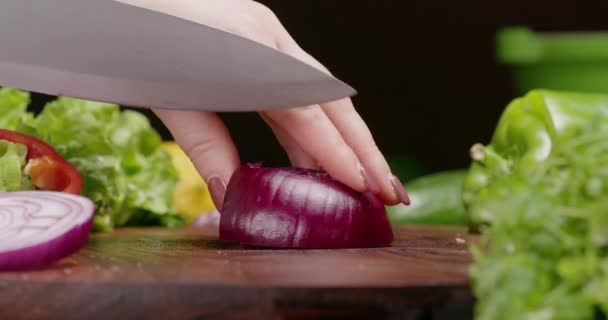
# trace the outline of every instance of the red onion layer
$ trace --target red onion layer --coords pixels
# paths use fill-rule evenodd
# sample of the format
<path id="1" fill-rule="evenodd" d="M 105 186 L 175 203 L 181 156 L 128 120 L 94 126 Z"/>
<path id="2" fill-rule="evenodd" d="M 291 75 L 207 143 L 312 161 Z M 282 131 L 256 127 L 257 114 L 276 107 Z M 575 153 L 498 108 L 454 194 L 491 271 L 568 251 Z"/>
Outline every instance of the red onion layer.
<path id="1" fill-rule="evenodd" d="M 360 193 L 331 178 L 327 173 L 313 170 L 288 168 L 265 168 L 257 165 L 247 164 L 240 167 L 233 175 L 227 186 L 220 222 L 220 239 L 253 246 L 281 248 L 305 248 L 312 249 L 382 247 L 390 245 L 393 240 L 393 235 L 384 204 L 372 193 Z"/>
<path id="2" fill-rule="evenodd" d="M 87 198 L 80 196 L 61 192 L 43 191 L 0 192 L 0 270 L 17 270 L 30 269 L 44 266 L 75 253 L 85 245 L 89 235 L 95 209 L 93 202 Z"/>

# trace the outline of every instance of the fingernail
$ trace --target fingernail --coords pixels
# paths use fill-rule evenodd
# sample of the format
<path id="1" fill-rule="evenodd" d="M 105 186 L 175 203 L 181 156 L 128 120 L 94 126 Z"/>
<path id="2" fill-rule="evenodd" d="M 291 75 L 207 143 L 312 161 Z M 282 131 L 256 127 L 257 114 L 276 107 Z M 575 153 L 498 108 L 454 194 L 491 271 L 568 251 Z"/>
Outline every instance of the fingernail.
<path id="1" fill-rule="evenodd" d="M 394 190 L 397 196 L 401 203 L 408 205 L 410 204 L 410 199 L 403 185 L 399 179 L 394 175 L 390 174 L 390 180 Z"/>
<path id="2" fill-rule="evenodd" d="M 226 186 L 224 182 L 218 177 L 212 177 L 207 183 L 210 194 L 213 201 L 218 211 L 221 212 L 223 206 L 223 202 L 226 190 Z"/>
<path id="3" fill-rule="evenodd" d="M 359 163 L 359 168 L 365 184 L 367 190 L 375 194 L 377 194 L 378 193 L 380 189 L 377 183 L 372 179 L 370 177 L 365 168 L 360 164 Z"/>

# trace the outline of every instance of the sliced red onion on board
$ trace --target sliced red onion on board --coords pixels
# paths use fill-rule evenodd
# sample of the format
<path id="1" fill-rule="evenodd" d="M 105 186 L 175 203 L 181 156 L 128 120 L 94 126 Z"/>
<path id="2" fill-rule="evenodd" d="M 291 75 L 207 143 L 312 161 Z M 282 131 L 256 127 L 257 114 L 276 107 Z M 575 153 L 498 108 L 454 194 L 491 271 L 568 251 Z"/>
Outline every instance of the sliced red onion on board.
<path id="1" fill-rule="evenodd" d="M 61 192 L 43 191 L 21 191 L 0 193 L 0 270 L 21 270 L 42 267 L 75 253 L 84 246 L 90 233 L 95 207 L 92 201 L 85 197 Z"/>
<path id="2" fill-rule="evenodd" d="M 258 165 L 247 164 L 240 167 L 233 175 L 228 184 L 220 220 L 220 239 L 253 246 L 281 248 L 356 248 L 389 246 L 393 240 L 393 235 L 384 204 L 372 193 L 359 193 L 332 178 L 324 172 L 303 169 L 285 168 L 265 168 Z"/>

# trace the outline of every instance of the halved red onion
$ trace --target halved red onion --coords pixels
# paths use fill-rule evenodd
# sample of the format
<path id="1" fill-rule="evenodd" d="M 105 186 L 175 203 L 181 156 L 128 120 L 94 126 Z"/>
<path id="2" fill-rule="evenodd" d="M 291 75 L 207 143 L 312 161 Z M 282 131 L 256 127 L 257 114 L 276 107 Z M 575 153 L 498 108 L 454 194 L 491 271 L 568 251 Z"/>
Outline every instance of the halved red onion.
<path id="1" fill-rule="evenodd" d="M 47 265 L 76 252 L 83 247 L 87 240 L 89 235 L 95 209 L 93 202 L 85 197 L 61 192 L 43 191 L 21 191 L 0 193 L 0 270 L 18 270 L 35 268 Z"/>
<path id="2" fill-rule="evenodd" d="M 257 165 L 247 164 L 240 167 L 233 175 L 228 184 L 220 221 L 220 239 L 253 246 L 283 248 L 353 248 L 389 246 L 393 239 L 393 234 L 384 205 L 377 197 L 370 193 L 359 193 L 332 178 L 325 172 L 293 168 L 267 168 Z"/>

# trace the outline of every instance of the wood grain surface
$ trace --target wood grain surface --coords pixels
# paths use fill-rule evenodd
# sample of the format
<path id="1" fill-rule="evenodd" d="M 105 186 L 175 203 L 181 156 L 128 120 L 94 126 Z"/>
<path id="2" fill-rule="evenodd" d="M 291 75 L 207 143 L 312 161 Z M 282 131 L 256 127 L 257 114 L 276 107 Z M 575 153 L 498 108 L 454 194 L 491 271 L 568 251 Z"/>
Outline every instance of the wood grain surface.
<path id="1" fill-rule="evenodd" d="M 45 269 L 26 272 L 0 273 L 0 319 L 304 319 L 470 319 L 473 300 L 469 291 L 467 269 L 472 259 L 466 247 L 475 238 L 466 234 L 465 228 L 434 226 L 395 226 L 395 241 L 391 247 L 366 249 L 318 250 L 279 250 L 243 247 L 232 243 L 220 241 L 213 230 L 193 229 L 170 230 L 154 228 L 124 229 L 108 234 L 94 234 L 86 248 L 76 255 Z"/>

